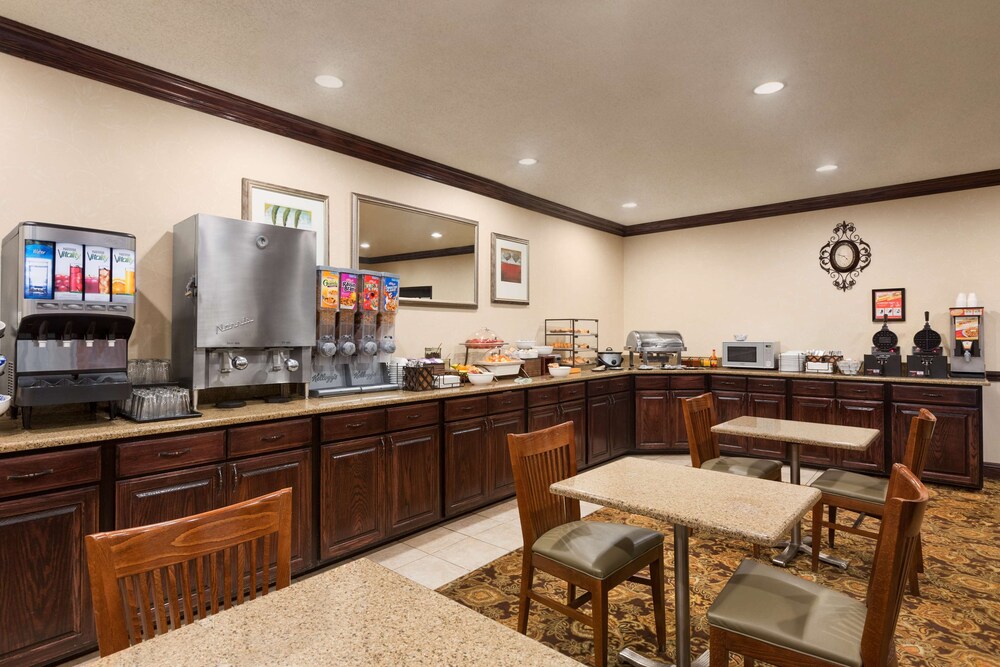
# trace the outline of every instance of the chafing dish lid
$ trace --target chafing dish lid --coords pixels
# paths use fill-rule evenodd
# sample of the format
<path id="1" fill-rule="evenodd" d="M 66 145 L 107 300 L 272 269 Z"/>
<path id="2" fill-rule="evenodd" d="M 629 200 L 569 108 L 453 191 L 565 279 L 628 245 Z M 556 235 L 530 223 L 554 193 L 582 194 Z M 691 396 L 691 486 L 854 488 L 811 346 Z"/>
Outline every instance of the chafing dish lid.
<path id="1" fill-rule="evenodd" d="M 679 332 L 675 331 L 632 331 L 627 335 L 625 349 L 632 351 L 652 351 L 673 352 L 686 351 L 683 338 Z"/>

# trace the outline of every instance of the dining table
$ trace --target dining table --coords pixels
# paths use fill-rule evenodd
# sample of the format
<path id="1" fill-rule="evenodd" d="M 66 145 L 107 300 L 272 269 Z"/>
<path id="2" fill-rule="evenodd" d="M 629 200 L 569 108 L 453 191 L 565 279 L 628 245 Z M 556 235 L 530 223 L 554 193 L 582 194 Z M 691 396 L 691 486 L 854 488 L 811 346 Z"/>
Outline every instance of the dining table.
<path id="1" fill-rule="evenodd" d="M 691 663 L 691 640 L 689 557 L 689 537 L 691 529 L 771 547 L 812 508 L 821 495 L 817 489 L 690 467 L 639 457 L 625 457 L 550 485 L 552 493 L 656 519 L 672 525 L 674 554 L 675 662 L 676 667 L 689 667 Z M 666 664 L 625 647 L 619 655 L 620 659 L 638 667 Z M 696 665 L 708 664 L 707 652 L 697 659 Z"/>
<path id="2" fill-rule="evenodd" d="M 801 484 L 800 465 L 800 444 L 840 449 L 858 452 L 867 450 L 880 434 L 879 429 L 750 416 L 742 416 L 713 426 L 711 430 L 716 434 L 746 437 L 783 442 L 789 445 L 790 482 L 795 485 Z M 772 558 L 772 563 L 785 567 L 799 554 L 811 554 L 811 539 L 802 537 L 800 523 L 796 522 L 792 528 L 791 539 L 779 545 L 783 550 Z M 819 560 L 846 571 L 848 562 L 820 552 Z"/>
<path id="3" fill-rule="evenodd" d="M 318 665 L 426 666 L 461 665 L 580 667 L 577 661 L 369 560 L 360 559 L 294 582 L 288 586 L 92 662 L 95 667 L 193 667 L 235 665 L 307 666 Z"/>

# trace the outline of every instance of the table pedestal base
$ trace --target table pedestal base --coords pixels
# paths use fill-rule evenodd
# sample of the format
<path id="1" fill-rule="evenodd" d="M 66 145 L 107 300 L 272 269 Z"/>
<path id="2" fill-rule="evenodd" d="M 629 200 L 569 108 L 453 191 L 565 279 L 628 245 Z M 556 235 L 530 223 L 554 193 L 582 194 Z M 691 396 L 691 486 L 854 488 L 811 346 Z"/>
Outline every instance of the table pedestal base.
<path id="1" fill-rule="evenodd" d="M 619 662 L 636 667 L 677 667 L 673 665 L 652 658 L 648 658 L 639 654 L 631 649 L 625 648 L 619 654 Z M 691 667 L 709 667 L 710 661 L 710 656 L 709 651 L 704 651 L 695 661 L 691 663 Z"/>
<path id="2" fill-rule="evenodd" d="M 771 562 L 776 565 L 783 567 L 787 567 L 794 558 L 800 554 L 812 555 L 811 537 L 806 537 L 801 542 L 791 541 L 785 541 L 780 543 L 775 547 L 783 549 L 782 552 L 772 557 Z M 846 571 L 848 566 L 848 562 L 821 552 L 819 555 L 819 560 L 825 563 Z"/>

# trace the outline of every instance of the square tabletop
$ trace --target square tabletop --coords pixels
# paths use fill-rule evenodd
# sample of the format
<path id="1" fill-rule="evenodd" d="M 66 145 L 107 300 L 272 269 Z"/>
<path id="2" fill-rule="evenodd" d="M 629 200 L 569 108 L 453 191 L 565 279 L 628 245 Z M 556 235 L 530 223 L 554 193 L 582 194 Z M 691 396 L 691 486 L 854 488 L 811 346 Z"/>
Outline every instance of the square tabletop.
<path id="1" fill-rule="evenodd" d="M 822 446 L 848 450 L 865 451 L 878 437 L 880 432 L 876 429 L 790 420 L 746 416 L 742 416 L 711 427 L 712 432 L 727 435 L 750 437 L 800 444 Z"/>
<path id="2" fill-rule="evenodd" d="M 813 488 L 695 468 L 635 457 L 626 457 L 550 485 L 551 493 L 578 499 L 696 529 L 700 529 L 769 546 L 779 541 L 820 498 L 820 491 Z"/>

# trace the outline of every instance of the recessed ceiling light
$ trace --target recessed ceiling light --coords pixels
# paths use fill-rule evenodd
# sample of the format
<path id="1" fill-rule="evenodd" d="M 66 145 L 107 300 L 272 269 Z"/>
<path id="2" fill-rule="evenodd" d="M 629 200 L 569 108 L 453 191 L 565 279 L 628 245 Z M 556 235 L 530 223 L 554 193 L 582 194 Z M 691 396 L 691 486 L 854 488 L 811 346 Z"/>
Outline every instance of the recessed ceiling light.
<path id="1" fill-rule="evenodd" d="M 816 168 L 816 172 L 829 172 L 834 171 L 838 169 L 838 165 L 834 164 L 828 164 Z"/>
<path id="2" fill-rule="evenodd" d="M 776 81 L 772 81 L 761 84 L 754 88 L 753 93 L 760 95 L 766 95 L 776 93 L 784 88 L 784 83 Z"/>
<path id="3" fill-rule="evenodd" d="M 439 232 L 432 232 L 431 236 L 436 239 L 441 238 L 442 238 L 443 235 Z"/>
<path id="4" fill-rule="evenodd" d="M 370 248 L 370 244 L 366 242 L 363 242 L 359 244 L 359 247 L 363 249 L 368 249 Z"/>
<path id="5" fill-rule="evenodd" d="M 315 83 L 326 88 L 334 88 L 334 89 L 343 87 L 344 83 L 340 78 L 332 75 L 320 75 L 315 77 Z"/>
<path id="6" fill-rule="evenodd" d="M 623 204 L 622 203 L 622 208 L 632 209 L 637 207 L 637 203 L 635 202 L 628 202 Z"/>
<path id="7" fill-rule="evenodd" d="M 537 164 L 537 159 L 531 158 L 523 158 L 518 161 L 519 165 L 529 166 Z"/>

